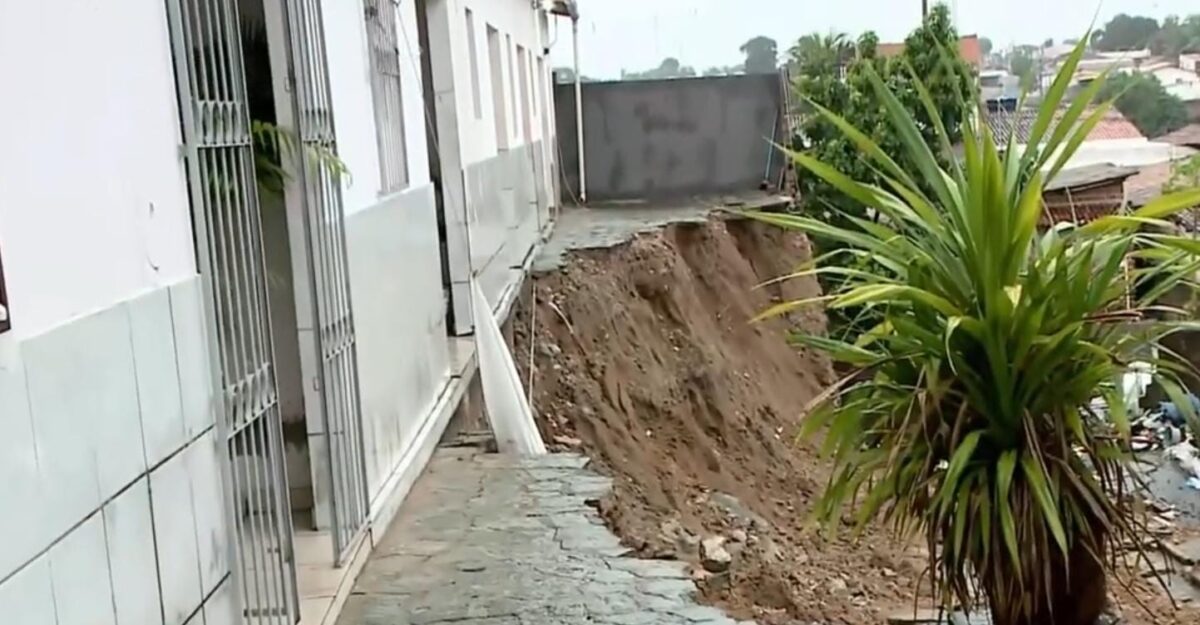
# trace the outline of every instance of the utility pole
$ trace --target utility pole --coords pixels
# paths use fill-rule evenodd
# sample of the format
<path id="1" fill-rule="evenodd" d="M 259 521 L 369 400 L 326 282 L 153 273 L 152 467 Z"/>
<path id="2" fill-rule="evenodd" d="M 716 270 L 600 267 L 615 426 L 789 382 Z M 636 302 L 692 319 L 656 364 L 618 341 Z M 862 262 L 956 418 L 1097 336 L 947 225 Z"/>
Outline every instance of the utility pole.
<path id="1" fill-rule="evenodd" d="M 922 17 L 924 18 L 928 16 L 928 0 L 922 0 Z"/>

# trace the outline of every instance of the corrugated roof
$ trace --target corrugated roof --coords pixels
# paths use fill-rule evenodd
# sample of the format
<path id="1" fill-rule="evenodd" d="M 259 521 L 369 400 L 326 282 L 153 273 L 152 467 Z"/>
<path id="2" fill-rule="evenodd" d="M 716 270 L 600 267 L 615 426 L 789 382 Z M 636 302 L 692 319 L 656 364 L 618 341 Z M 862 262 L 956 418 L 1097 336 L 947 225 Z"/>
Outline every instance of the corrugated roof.
<path id="1" fill-rule="evenodd" d="M 1200 123 L 1194 123 L 1157 138 L 1156 141 L 1181 146 L 1200 148 Z"/>
<path id="2" fill-rule="evenodd" d="M 988 111 L 986 121 L 996 141 L 1001 143 L 1006 142 L 1011 133 L 1015 133 L 1017 144 L 1027 144 L 1032 133 L 1032 129 L 1038 116 L 1038 110 L 1026 108 L 1018 111 Z M 1146 139 L 1136 126 L 1116 110 L 1110 110 L 1089 134 L 1087 141 L 1123 139 Z"/>
<path id="3" fill-rule="evenodd" d="M 1139 173 L 1138 168 L 1126 167 L 1120 167 L 1109 164 L 1098 164 L 1060 171 L 1054 178 L 1044 185 L 1044 191 L 1055 191 L 1067 189 L 1075 190 L 1082 189 L 1103 183 L 1124 180 Z"/>

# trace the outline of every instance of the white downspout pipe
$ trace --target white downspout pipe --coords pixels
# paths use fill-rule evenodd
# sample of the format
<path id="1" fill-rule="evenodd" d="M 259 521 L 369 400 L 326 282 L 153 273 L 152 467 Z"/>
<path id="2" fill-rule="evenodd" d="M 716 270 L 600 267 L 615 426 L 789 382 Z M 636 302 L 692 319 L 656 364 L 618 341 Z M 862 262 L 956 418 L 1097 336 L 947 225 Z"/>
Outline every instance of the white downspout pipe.
<path id="1" fill-rule="evenodd" d="M 583 111 L 580 65 L 579 40 L 579 19 L 576 15 L 572 20 L 574 67 L 575 80 L 574 91 L 575 92 L 577 141 L 578 155 L 580 202 L 586 205 L 587 193 L 586 166 L 584 144 Z"/>

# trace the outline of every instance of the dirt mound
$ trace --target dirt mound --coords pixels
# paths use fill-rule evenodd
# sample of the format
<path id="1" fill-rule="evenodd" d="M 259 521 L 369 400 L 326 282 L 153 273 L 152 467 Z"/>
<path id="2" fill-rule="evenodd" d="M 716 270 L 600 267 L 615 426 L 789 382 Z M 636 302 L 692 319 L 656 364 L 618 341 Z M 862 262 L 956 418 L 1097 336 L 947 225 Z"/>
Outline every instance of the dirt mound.
<path id="1" fill-rule="evenodd" d="M 824 356 L 788 346 L 782 338 L 789 329 L 822 330 L 826 319 L 817 309 L 754 325 L 747 321 L 774 302 L 814 296 L 820 291 L 814 280 L 795 280 L 755 289 L 756 285 L 791 272 L 811 257 L 806 238 L 751 221 L 714 219 L 698 224 L 675 224 L 610 249 L 573 252 L 562 270 L 535 279 L 536 307 L 527 292 L 512 321 L 516 359 L 526 381 L 533 361 L 534 406 L 544 439 L 553 447 L 584 451 L 616 479 L 613 495 L 600 505 L 606 518 L 625 543 L 647 557 L 691 560 L 706 599 L 740 618 L 754 618 L 763 623 L 873 625 L 913 606 L 924 567 L 923 546 L 899 544 L 886 532 L 870 530 L 858 541 L 821 535 L 807 524 L 810 509 L 830 471 L 811 443 L 795 441 L 798 414 L 834 377 Z M 1128 623 L 1140 625 L 1195 623 L 1196 611 L 1173 612 L 1166 597 L 1139 578 L 1136 591 L 1113 584 Z M 720 570 L 729 556 L 729 571 L 712 575 L 702 569 L 705 550 L 710 568 Z M 1149 613 L 1136 606 L 1134 595 L 1148 604 Z"/>
<path id="2" fill-rule="evenodd" d="M 804 527 L 810 503 L 829 473 L 812 448 L 794 443 L 798 412 L 832 380 L 831 366 L 823 356 L 790 348 L 782 338 L 788 328 L 822 329 L 825 317 L 815 310 L 755 325 L 747 321 L 773 302 L 819 294 L 815 281 L 796 280 L 755 290 L 753 286 L 792 271 L 811 256 L 806 238 L 752 222 L 714 219 L 705 224 L 675 224 L 612 249 L 575 253 L 563 271 L 536 279 L 536 339 L 533 343 L 534 403 L 545 440 L 581 449 L 617 478 L 613 496 L 602 507 L 617 533 L 644 556 L 699 559 L 699 539 L 721 536 L 734 559 L 729 574 L 706 577 L 702 584 L 708 598 L 740 617 L 756 617 L 766 622 L 877 623 L 882 616 L 910 605 L 920 555 L 872 534 L 857 544 L 824 540 Z M 528 368 L 531 305 L 526 297 L 513 320 L 516 350 L 522 369 Z"/>

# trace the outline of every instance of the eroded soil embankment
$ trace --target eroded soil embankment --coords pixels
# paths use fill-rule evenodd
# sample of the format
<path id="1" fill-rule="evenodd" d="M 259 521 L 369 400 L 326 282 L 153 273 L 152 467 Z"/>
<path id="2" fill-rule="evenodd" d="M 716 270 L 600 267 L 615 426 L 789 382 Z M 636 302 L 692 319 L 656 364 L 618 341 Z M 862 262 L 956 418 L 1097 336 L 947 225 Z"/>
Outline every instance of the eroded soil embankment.
<path id="1" fill-rule="evenodd" d="M 579 448 L 617 478 L 613 496 L 602 504 L 606 518 L 623 539 L 643 555 L 700 561 L 700 540 L 719 537 L 733 559 L 728 573 L 711 575 L 696 567 L 706 598 L 737 615 L 770 622 L 873 623 L 911 603 L 920 564 L 919 552 L 871 532 L 858 544 L 822 538 L 804 526 L 810 506 L 829 473 L 811 445 L 794 441 L 801 408 L 833 380 L 826 358 L 785 344 L 788 329 L 822 330 L 824 314 L 813 309 L 755 325 L 748 320 L 774 302 L 818 295 L 815 280 L 795 280 L 755 289 L 756 285 L 791 272 L 811 256 L 806 238 L 749 221 L 713 219 L 701 224 L 675 224 L 609 249 L 573 253 L 562 270 L 537 278 L 536 328 L 533 342 L 534 404 L 544 438 L 560 447 Z M 528 376 L 531 312 L 535 309 L 527 295 L 514 317 L 515 347 L 524 380 Z"/>

